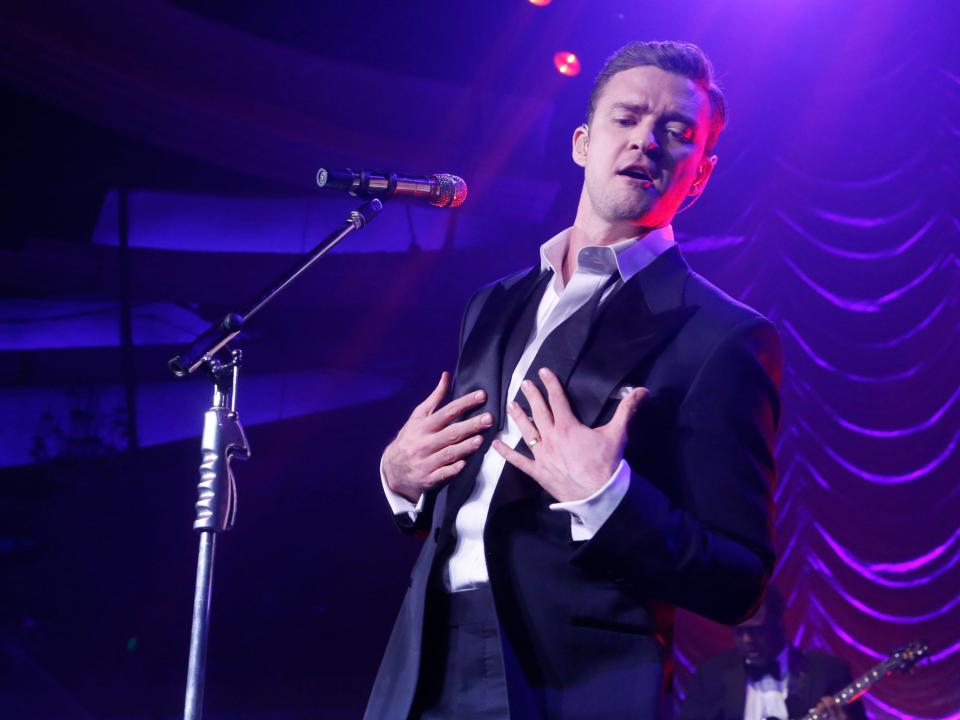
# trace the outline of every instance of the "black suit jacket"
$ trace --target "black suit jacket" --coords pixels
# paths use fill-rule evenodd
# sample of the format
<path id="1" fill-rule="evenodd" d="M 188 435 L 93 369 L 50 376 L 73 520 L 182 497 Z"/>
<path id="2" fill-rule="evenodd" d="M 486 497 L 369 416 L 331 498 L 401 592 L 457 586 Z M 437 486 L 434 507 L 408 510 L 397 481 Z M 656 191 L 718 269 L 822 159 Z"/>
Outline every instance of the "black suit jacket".
<path id="1" fill-rule="evenodd" d="M 499 479 L 484 532 L 485 555 L 501 631 L 512 718 L 646 718 L 655 716 L 665 655 L 670 651 L 673 607 L 683 607 L 720 622 L 736 623 L 753 611 L 773 568 L 772 526 L 773 446 L 780 415 L 781 344 L 772 324 L 749 308 L 731 299 L 692 272 L 675 247 L 635 275 L 604 303 L 573 371 L 564 384 L 579 421 L 595 427 L 608 421 L 616 408 L 619 389 L 625 385 L 648 387 L 651 393 L 631 425 L 625 456 L 632 470 L 629 490 L 610 518 L 589 542 L 571 541 L 569 516 L 547 508 L 553 500 L 531 479 L 508 465 Z M 491 430 L 464 470 L 450 484 L 428 499 L 426 510 L 411 527 L 405 514 L 396 518 L 402 527 L 428 538 L 416 563 L 364 717 L 405 719 L 416 687 L 426 591 L 449 549 L 455 513 L 470 494 L 480 462 L 496 431 Z M 481 289 L 470 302 L 464 317 L 454 396 L 484 387 L 489 401 L 475 412 L 491 411 L 498 427 L 503 411 L 504 374 L 512 373 L 517 348 L 508 346 L 511 326 L 542 285 L 537 267 Z"/>
<path id="2" fill-rule="evenodd" d="M 699 668 L 691 681 L 680 715 L 681 720 L 742 720 L 746 702 L 746 678 L 741 657 L 735 649 L 710 659 Z M 850 669 L 842 660 L 818 651 L 801 651 L 791 647 L 788 663 L 788 695 L 786 703 L 790 718 L 801 718 L 825 696 L 836 694 L 852 681 Z M 866 720 L 862 701 L 856 701 L 845 709 L 851 720 Z"/>

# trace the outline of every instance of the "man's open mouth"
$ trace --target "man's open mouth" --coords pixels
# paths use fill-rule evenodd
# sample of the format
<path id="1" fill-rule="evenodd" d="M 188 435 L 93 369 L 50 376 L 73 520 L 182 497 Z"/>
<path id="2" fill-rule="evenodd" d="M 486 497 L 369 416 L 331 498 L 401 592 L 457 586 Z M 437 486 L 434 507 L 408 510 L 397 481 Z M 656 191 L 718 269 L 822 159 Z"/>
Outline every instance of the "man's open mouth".
<path id="1" fill-rule="evenodd" d="M 622 170 L 620 170 L 618 174 L 653 185 L 653 179 L 649 173 L 641 168 L 633 167 L 629 167 Z"/>

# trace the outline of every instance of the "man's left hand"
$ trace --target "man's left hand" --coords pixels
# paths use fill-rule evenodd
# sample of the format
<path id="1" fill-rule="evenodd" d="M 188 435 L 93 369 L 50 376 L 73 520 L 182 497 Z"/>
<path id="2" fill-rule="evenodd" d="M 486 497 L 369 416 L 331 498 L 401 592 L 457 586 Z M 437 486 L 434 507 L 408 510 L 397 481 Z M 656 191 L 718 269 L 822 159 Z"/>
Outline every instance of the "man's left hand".
<path id="1" fill-rule="evenodd" d="M 538 372 L 548 394 L 549 404 L 534 383 L 526 379 L 520 387 L 530 405 L 533 419 L 528 418 L 515 400 L 508 405 L 508 412 L 515 422 L 532 454 L 532 459 L 496 440 L 493 445 L 506 461 L 534 479 L 556 500 L 562 502 L 582 500 L 592 495 L 607 483 L 623 457 L 629 421 L 649 392 L 644 388 L 635 388 L 621 400 L 610 422 L 597 428 L 591 428 L 579 422 L 572 411 L 560 381 L 552 371 L 544 368 Z"/>
<path id="2" fill-rule="evenodd" d="M 847 720 L 848 716 L 844 710 L 842 705 L 837 704 L 831 696 L 823 696 L 816 708 L 819 717 L 825 720 Z"/>

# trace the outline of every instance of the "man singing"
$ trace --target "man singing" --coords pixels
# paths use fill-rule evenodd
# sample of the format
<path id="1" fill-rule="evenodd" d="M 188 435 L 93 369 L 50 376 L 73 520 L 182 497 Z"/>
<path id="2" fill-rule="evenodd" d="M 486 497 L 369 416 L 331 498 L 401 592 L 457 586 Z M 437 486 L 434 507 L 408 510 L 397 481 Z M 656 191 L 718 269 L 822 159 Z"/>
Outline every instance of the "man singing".
<path id="1" fill-rule="evenodd" d="M 725 122 L 724 101 L 706 56 L 690 43 L 630 43 L 610 58 L 594 83 L 584 123 L 572 132 L 572 157 L 585 173 L 574 225 L 541 245 L 538 265 L 478 290 L 465 309 L 456 375 L 443 374 L 435 390 L 414 411 L 382 455 L 382 483 L 400 527 L 426 538 L 369 700 L 366 720 L 528 718 L 577 720 L 656 717 L 675 606 L 730 625 L 746 618 L 759 602 L 775 561 L 770 530 L 774 439 L 780 415 L 781 346 L 771 323 L 692 273 L 675 243 L 670 223 L 683 202 L 702 193 L 718 160 L 712 151 Z"/>

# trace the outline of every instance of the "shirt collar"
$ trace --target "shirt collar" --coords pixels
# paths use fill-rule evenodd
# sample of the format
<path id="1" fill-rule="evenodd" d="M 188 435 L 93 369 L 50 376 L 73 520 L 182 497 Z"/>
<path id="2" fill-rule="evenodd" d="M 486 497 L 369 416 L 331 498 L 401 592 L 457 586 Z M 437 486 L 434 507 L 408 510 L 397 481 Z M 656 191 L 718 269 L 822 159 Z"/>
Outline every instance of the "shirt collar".
<path id="1" fill-rule="evenodd" d="M 785 644 L 777 659 L 778 661 L 781 673 L 781 678 L 786 678 L 789 670 L 789 644 Z"/>
<path id="2" fill-rule="evenodd" d="M 790 647 L 789 644 L 785 644 L 782 650 L 776 657 L 772 659 L 767 667 L 772 669 L 774 662 L 779 669 L 779 682 L 784 683 L 788 679 Z M 748 685 L 758 685 L 769 680 L 775 679 L 770 675 L 765 675 L 764 677 L 751 680 L 748 675 L 747 682 Z"/>
<path id="3" fill-rule="evenodd" d="M 618 272 L 624 283 L 648 265 L 661 254 L 675 245 L 672 226 L 668 225 L 661 228 L 656 228 L 645 235 L 620 241 L 607 246 L 589 246 L 581 250 L 576 268 L 607 275 Z M 572 228 L 567 228 L 540 246 L 541 271 L 553 270 L 557 277 L 561 277 L 561 266 L 567 249 Z"/>

